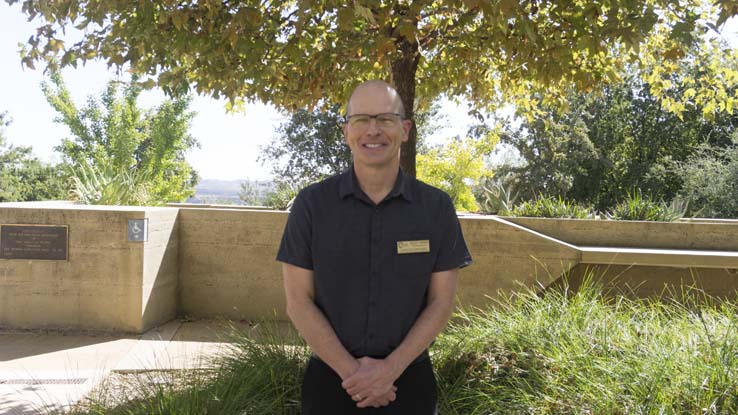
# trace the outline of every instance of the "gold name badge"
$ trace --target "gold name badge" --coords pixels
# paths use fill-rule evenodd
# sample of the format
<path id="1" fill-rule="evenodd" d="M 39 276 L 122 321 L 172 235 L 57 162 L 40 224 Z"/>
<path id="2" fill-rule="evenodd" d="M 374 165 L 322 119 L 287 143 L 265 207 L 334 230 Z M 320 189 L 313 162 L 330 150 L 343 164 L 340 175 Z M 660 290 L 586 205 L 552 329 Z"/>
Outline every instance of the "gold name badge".
<path id="1" fill-rule="evenodd" d="M 425 253 L 430 253 L 430 240 L 414 240 L 412 241 L 397 241 L 397 253 L 400 254 Z"/>

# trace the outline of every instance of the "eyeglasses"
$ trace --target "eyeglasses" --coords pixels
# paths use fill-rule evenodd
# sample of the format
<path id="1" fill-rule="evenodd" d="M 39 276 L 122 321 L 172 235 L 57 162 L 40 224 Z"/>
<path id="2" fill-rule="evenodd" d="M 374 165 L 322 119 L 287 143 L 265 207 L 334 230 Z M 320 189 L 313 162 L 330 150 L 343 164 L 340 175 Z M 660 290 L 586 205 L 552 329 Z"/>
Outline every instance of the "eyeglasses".
<path id="1" fill-rule="evenodd" d="M 355 114 L 346 116 L 346 122 L 352 127 L 358 129 L 365 129 L 369 127 L 370 121 L 371 119 L 375 119 L 378 128 L 389 128 L 395 126 L 399 121 L 403 119 L 402 115 L 398 113 L 381 113 L 376 115 L 362 114 Z"/>

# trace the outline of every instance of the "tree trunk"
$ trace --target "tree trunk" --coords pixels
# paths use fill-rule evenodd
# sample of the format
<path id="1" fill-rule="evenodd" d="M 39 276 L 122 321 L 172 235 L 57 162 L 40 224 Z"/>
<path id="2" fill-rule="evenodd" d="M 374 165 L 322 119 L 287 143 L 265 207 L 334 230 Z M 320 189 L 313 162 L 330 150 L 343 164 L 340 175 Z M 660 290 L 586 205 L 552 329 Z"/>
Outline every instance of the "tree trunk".
<path id="1" fill-rule="evenodd" d="M 392 81 L 401 99 L 405 109 L 407 119 L 413 120 L 414 115 L 415 89 L 415 83 L 416 73 L 420 57 L 418 50 L 418 42 L 414 39 L 408 40 L 406 37 L 402 36 L 396 40 L 399 52 L 399 58 L 391 61 Z M 408 141 L 402 144 L 401 151 L 400 165 L 405 173 L 414 177 L 416 176 L 416 152 L 417 130 L 414 120 L 409 135 Z"/>

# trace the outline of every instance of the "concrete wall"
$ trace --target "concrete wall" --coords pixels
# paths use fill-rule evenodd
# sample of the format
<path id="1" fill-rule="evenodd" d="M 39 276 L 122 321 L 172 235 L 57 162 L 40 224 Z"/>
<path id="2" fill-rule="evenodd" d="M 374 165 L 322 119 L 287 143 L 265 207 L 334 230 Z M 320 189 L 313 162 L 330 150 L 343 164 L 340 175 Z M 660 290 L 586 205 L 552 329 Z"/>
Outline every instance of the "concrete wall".
<path id="1" fill-rule="evenodd" d="M 503 219 L 566 242 L 581 246 L 629 247 L 649 248 L 738 251 L 738 220 L 714 220 L 675 222 L 656 222 L 570 219 L 524 218 L 505 217 Z"/>
<path id="2" fill-rule="evenodd" d="M 188 208 L 180 210 L 180 254 L 179 267 L 181 312 L 187 316 L 198 317 L 226 316 L 231 318 L 258 319 L 286 319 L 281 269 L 275 258 L 287 217 L 287 212 Z M 499 290 L 508 292 L 526 286 L 531 287 L 546 286 L 578 262 L 578 251 L 520 227 L 511 226 L 492 217 L 461 219 L 462 229 L 475 262 L 463 270 L 458 294 L 461 302 L 467 306 L 484 307 Z"/>
<path id="3" fill-rule="evenodd" d="M 53 327 L 133 332 L 140 332 L 170 319 L 178 314 L 193 317 L 224 317 L 249 320 L 286 318 L 280 264 L 274 260 L 288 213 L 265 210 L 205 208 L 194 205 L 163 208 L 137 207 L 95 207 L 53 203 L 0 204 L 0 224 L 53 224 L 69 226 L 69 261 L 0 260 L 0 326 L 34 328 Z M 694 283 L 712 295 L 734 296 L 738 285 L 736 270 L 710 269 L 681 269 L 669 267 L 578 265 L 583 256 L 577 246 L 607 246 L 738 251 L 738 222 L 725 221 L 705 223 L 659 223 L 502 218 L 472 215 L 459 218 L 475 264 L 462 270 L 458 298 L 465 307 L 487 307 L 498 293 L 508 293 L 526 288 L 538 291 L 562 282 L 561 276 L 570 271 L 570 281 L 577 285 L 589 270 L 597 270 L 606 286 L 637 296 L 660 294 L 667 286 L 677 287 L 681 282 Z M 148 219 L 148 242 L 127 242 L 127 219 Z"/>
<path id="4" fill-rule="evenodd" d="M 143 264 L 141 288 L 141 314 L 141 332 L 171 319 L 177 315 L 178 309 L 179 274 L 179 225 L 177 209 L 146 209 L 145 216 L 148 220 L 148 241 L 143 244 Z"/>
<path id="5" fill-rule="evenodd" d="M 283 294 L 280 265 L 274 260 L 287 218 L 287 212 L 265 211 L 205 209 L 180 209 L 180 250 L 179 254 L 180 312 L 185 315 L 196 317 L 225 316 L 233 318 L 262 319 L 284 318 L 285 303 Z"/>
<path id="6" fill-rule="evenodd" d="M 0 260 L 0 326 L 27 328 L 67 328 L 130 332 L 140 332 L 153 325 L 166 321 L 176 313 L 176 302 L 169 299 L 176 290 L 176 238 L 171 241 L 178 209 L 166 208 L 141 208 L 80 206 L 61 203 L 0 203 L 0 225 L 25 224 L 69 225 L 68 261 L 16 260 Z M 127 242 L 127 219 L 141 219 L 150 218 L 150 242 Z"/>
<path id="7" fill-rule="evenodd" d="M 578 246 L 597 246 L 732 251 L 738 251 L 738 220 L 693 219 L 682 222 L 654 222 L 529 218 L 503 218 L 525 227 Z M 575 289 L 581 285 L 585 279 L 593 276 L 611 294 L 645 298 L 652 297 L 679 298 L 687 287 L 692 287 L 713 297 L 736 299 L 738 291 L 738 269 L 660 267 L 656 266 L 594 265 L 580 264 L 573 268 L 570 274 L 555 283 L 560 286 L 566 280 Z M 692 294 L 698 293 L 692 289 Z"/>
<path id="8" fill-rule="evenodd" d="M 577 290 L 587 278 L 591 279 L 593 275 L 608 296 L 622 295 L 634 298 L 660 298 L 681 300 L 686 293 L 698 300 L 704 293 L 711 297 L 732 300 L 738 299 L 738 270 L 732 269 L 682 268 L 647 266 L 599 265 L 587 265 L 581 264 L 574 267 L 570 274 L 555 282 L 552 287 L 563 284 L 565 279 L 573 290 Z"/>
<path id="9" fill-rule="evenodd" d="M 508 223 L 492 216 L 459 218 L 465 239 L 474 261 L 472 265 L 462 270 L 458 294 L 460 303 L 467 307 L 475 307 L 486 308 L 490 302 L 489 297 L 495 298 L 499 292 L 508 293 L 520 290 L 526 287 L 537 291 L 542 287 L 547 286 L 578 263 L 579 253 L 574 247 L 563 244 L 548 237 L 513 224 Z"/>

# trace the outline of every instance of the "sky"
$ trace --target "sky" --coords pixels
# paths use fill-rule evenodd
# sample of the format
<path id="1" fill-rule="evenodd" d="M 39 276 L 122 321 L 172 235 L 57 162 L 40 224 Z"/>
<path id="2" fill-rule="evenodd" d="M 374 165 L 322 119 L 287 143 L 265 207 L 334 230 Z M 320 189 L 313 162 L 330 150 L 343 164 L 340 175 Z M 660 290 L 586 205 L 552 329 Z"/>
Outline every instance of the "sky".
<path id="1" fill-rule="evenodd" d="M 244 112 L 226 113 L 225 101 L 196 95 L 190 108 L 197 113 L 191 124 L 190 133 L 200 142 L 201 148 L 192 149 L 185 157 L 203 179 L 238 180 L 266 180 L 271 178 L 270 167 L 257 162 L 261 146 L 267 145 L 276 135 L 276 127 L 287 118 L 272 106 L 256 103 L 247 105 Z M 0 1 L 0 112 L 7 112 L 13 122 L 5 130 L 5 135 L 13 145 L 33 146 L 34 155 L 47 162 L 59 162 L 59 155 L 52 149 L 64 139 L 72 137 L 66 125 L 54 122 L 56 114 L 44 98 L 40 85 L 44 78 L 43 69 L 32 70 L 21 66 L 19 55 L 20 43 L 24 43 L 34 31 L 37 23 L 27 21 L 18 4 L 10 6 Z M 62 74 L 74 101 L 80 107 L 84 105 L 88 96 L 98 97 L 103 91 L 108 81 L 117 77 L 113 69 L 109 70 L 104 63 L 95 61 L 76 68 L 64 68 Z M 441 101 L 441 112 L 447 116 L 429 139 L 429 144 L 438 144 L 451 137 L 464 134 L 473 121 L 467 114 L 466 104 Z M 152 108 L 166 98 L 159 90 L 144 91 L 139 100 L 139 107 Z M 736 45 L 738 23 L 733 19 L 723 30 L 723 35 Z"/>
<path id="2" fill-rule="evenodd" d="M 200 142 L 201 148 L 192 149 L 186 156 L 187 160 L 200 174 L 203 179 L 238 180 L 244 179 L 265 180 L 272 178 L 269 166 L 256 162 L 262 146 L 267 145 L 276 135 L 276 127 L 287 118 L 272 106 L 256 103 L 247 105 L 244 112 L 227 114 L 224 101 L 205 96 L 195 96 L 190 109 L 197 113 L 191 124 L 190 133 Z M 8 6 L 5 2 L 0 2 L 0 112 L 7 111 L 12 122 L 5 130 L 5 135 L 12 145 L 32 146 L 34 155 L 47 162 L 59 162 L 59 155 L 52 149 L 65 138 L 71 138 L 71 134 L 65 125 L 53 122 L 57 114 L 45 100 L 40 85 L 44 78 L 42 64 L 35 70 L 22 67 L 19 58 L 20 43 L 24 43 L 34 32 L 36 24 L 28 22 L 19 5 Z M 81 108 L 89 96 L 98 97 L 104 90 L 108 81 L 117 77 L 113 69 L 109 70 L 103 62 L 88 62 L 84 67 L 63 69 L 62 75 L 75 103 Z M 464 134 L 472 121 L 463 105 L 457 105 L 447 102 L 442 107 L 448 114 L 448 123 L 436 132 L 431 142 L 437 142 L 446 137 Z M 152 108 L 166 98 L 159 90 L 144 91 L 139 100 L 139 107 Z"/>

